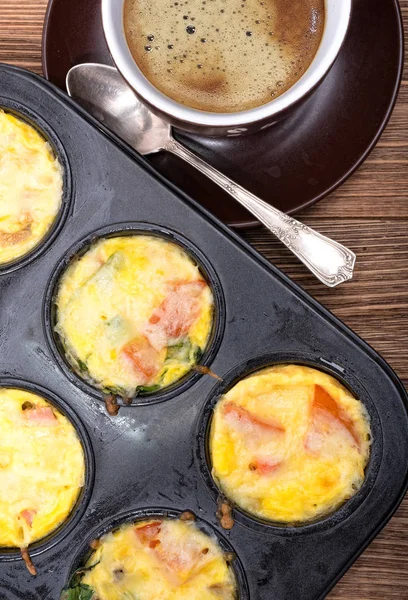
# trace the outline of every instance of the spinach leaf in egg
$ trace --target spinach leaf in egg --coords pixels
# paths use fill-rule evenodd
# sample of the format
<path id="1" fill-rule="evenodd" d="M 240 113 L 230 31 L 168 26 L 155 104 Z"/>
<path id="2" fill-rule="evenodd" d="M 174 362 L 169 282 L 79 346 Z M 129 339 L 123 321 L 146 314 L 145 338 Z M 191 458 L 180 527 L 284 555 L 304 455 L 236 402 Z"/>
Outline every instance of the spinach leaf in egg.
<path id="1" fill-rule="evenodd" d="M 195 363 L 201 358 L 202 352 L 200 347 L 192 343 L 188 337 L 184 340 L 174 345 L 167 347 L 166 362 L 177 362 L 191 364 Z"/>
<path id="2" fill-rule="evenodd" d="M 88 280 L 83 287 L 85 288 L 90 283 L 95 285 L 98 287 L 98 291 L 103 291 L 104 286 L 111 284 L 113 277 L 115 273 L 124 263 L 124 256 L 123 252 L 117 251 L 110 256 L 107 260 Z"/>
<path id="3" fill-rule="evenodd" d="M 89 372 L 87 364 L 85 362 L 78 358 L 75 359 L 78 366 L 79 372 L 85 375 L 89 375 Z"/>
<path id="4" fill-rule="evenodd" d="M 90 571 L 98 565 L 100 562 L 99 560 L 88 567 L 83 567 L 76 570 L 73 574 L 69 582 L 69 587 L 64 589 L 59 600 L 98 600 L 95 591 L 89 585 L 82 583 L 82 579 L 86 572 Z"/>
<path id="5" fill-rule="evenodd" d="M 73 574 L 69 582 L 69 588 L 73 588 L 76 587 L 81 584 L 82 579 L 85 574 L 95 568 L 100 562 L 100 560 L 98 560 L 98 561 L 91 565 L 87 567 L 82 567 L 77 569 Z M 82 584 L 85 585 L 87 584 Z M 90 586 L 85 586 L 88 587 Z"/>
<path id="6" fill-rule="evenodd" d="M 80 583 L 80 584 L 72 588 L 67 589 L 63 591 L 60 600 L 96 600 L 96 596 L 94 590 L 89 586 L 85 584 Z"/>
<path id="7" fill-rule="evenodd" d="M 139 393 L 152 393 L 161 389 L 161 385 L 159 384 L 156 384 L 152 385 L 143 385 L 137 386 L 136 391 L 136 395 Z"/>
<path id="8" fill-rule="evenodd" d="M 115 386 L 113 385 L 111 386 L 107 386 L 102 389 L 103 392 L 108 395 L 118 396 L 122 398 L 127 398 L 129 394 L 126 389 L 123 388 L 119 386 Z"/>
<path id="9" fill-rule="evenodd" d="M 114 317 L 105 323 L 106 326 L 105 331 L 108 339 L 111 344 L 115 346 L 121 345 L 125 343 L 129 340 L 129 336 L 132 328 L 130 323 L 122 316 L 118 314 Z"/>

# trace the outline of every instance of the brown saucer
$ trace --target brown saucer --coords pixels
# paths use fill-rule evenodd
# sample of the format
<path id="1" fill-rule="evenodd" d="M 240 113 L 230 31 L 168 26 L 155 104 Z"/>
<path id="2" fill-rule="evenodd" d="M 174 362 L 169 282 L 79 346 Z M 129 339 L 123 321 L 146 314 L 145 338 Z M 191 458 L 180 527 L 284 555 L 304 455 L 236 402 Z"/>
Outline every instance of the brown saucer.
<path id="1" fill-rule="evenodd" d="M 397 96 L 403 65 L 403 34 L 401 16 L 397 0 L 355 0 L 351 25 L 346 41 L 334 66 L 325 80 L 304 105 L 298 108 L 287 120 L 259 133 L 244 137 L 223 139 L 205 138 L 188 134 L 176 136 L 211 164 L 266 201 L 287 212 L 293 213 L 321 199 L 346 180 L 362 162 L 376 143 L 388 120 Z M 44 75 L 52 82 L 65 90 L 65 76 L 72 66 L 82 62 L 113 63 L 104 39 L 100 10 L 100 0 L 50 0 L 44 26 L 42 53 Z M 251 215 L 217 186 L 184 162 L 167 153 L 151 156 L 151 161 L 160 172 L 226 222 L 235 227 L 243 227 L 257 224 Z"/>

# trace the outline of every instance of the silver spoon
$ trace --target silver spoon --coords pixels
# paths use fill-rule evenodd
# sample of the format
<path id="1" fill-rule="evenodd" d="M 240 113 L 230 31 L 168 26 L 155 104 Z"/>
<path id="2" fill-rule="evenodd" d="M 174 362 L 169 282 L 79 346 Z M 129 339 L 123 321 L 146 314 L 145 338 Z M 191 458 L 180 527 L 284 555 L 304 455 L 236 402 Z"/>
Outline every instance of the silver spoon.
<path id="1" fill-rule="evenodd" d="M 174 153 L 206 175 L 226 191 L 256 217 L 309 268 L 321 282 L 328 286 L 333 287 L 352 278 L 356 257 L 354 253 L 340 244 L 324 236 L 268 204 L 234 182 L 187 149 L 172 137 L 170 124 L 153 114 L 136 96 L 115 68 L 105 65 L 90 63 L 84 63 L 71 68 L 67 75 L 66 82 L 68 93 L 93 115 L 140 153 L 144 155 L 164 150 Z"/>

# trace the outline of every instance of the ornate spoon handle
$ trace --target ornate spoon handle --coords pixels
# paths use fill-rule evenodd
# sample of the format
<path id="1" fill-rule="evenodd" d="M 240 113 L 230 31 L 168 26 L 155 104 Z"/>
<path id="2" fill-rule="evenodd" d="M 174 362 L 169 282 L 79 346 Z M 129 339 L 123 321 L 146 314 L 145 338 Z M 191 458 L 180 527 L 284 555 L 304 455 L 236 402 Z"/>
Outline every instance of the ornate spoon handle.
<path id="1" fill-rule="evenodd" d="M 340 244 L 324 236 L 268 204 L 238 185 L 190 151 L 174 139 L 170 139 L 162 148 L 182 158 L 207 176 L 225 190 L 235 199 L 262 222 L 268 229 L 300 259 L 319 280 L 329 287 L 333 287 L 352 278 L 356 257 L 354 253 Z"/>

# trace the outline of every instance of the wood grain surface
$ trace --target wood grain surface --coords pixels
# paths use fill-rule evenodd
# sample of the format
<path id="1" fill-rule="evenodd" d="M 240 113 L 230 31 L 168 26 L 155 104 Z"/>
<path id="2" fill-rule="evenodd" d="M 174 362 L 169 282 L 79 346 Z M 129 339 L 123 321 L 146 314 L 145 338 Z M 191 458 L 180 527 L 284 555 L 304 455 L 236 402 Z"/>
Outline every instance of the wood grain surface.
<path id="1" fill-rule="evenodd" d="M 337 191 L 313 207 L 298 214 L 301 220 L 353 249 L 358 257 L 354 281 L 333 290 L 326 289 L 311 276 L 299 262 L 267 231 L 261 228 L 243 232 L 244 237 L 269 259 L 297 282 L 373 346 L 387 360 L 407 387 L 408 383 L 408 104 L 408 71 L 406 68 L 398 102 L 390 122 L 379 143 L 363 166 Z M 331 600 L 369 600 L 408 599 L 408 497 L 389 524 L 342 579 L 328 597 Z M 0 61 L 20 66 L 41 74 L 41 35 L 47 0 L 0 0 Z M 408 32 L 408 0 L 400 0 L 405 26 Z"/>

